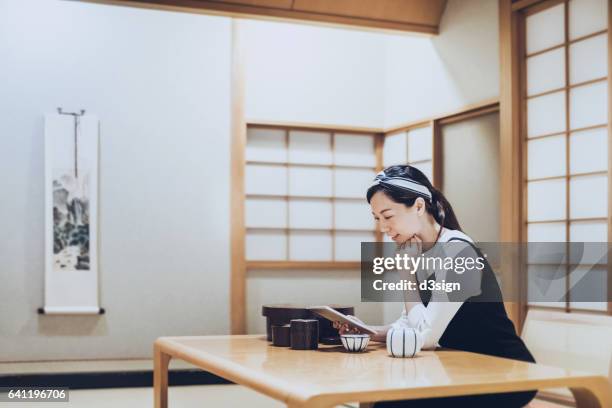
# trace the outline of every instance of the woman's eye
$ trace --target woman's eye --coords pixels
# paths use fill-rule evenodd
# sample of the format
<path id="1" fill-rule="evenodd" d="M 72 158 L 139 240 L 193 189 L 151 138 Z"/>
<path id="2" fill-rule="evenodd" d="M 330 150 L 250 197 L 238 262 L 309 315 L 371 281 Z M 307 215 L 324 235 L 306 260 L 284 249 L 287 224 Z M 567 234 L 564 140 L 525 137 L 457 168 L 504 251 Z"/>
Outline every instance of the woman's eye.
<path id="1" fill-rule="evenodd" d="M 389 217 L 383 217 L 387 220 L 390 219 L 394 216 L 387 216 Z"/>

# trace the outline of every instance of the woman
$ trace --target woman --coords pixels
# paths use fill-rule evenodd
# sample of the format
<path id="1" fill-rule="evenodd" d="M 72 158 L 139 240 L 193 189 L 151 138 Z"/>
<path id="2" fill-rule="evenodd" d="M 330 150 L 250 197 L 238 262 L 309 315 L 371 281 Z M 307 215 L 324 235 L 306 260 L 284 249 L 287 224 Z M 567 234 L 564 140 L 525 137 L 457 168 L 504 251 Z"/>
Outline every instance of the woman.
<path id="1" fill-rule="evenodd" d="M 384 342 L 389 327 L 413 327 L 424 334 L 424 348 L 434 349 L 438 346 L 531 362 L 536 362 L 517 333 L 505 310 L 500 289 L 487 261 L 478 281 L 478 289 L 460 301 L 437 301 L 435 293 L 420 292 L 418 301 L 406 302 L 402 316 L 393 325 L 373 327 L 378 331 L 372 339 Z M 440 247 L 447 248 L 452 245 L 435 245 L 439 243 L 455 241 L 464 248 L 460 251 L 453 251 L 453 256 L 470 256 L 475 258 L 481 255 L 469 237 L 463 233 L 451 206 L 439 190 L 434 188 L 422 172 L 411 166 L 390 166 L 379 174 L 367 192 L 367 199 L 380 230 L 397 243 L 399 249 L 408 251 L 413 257 Z M 417 400 L 378 402 L 374 407 L 436 407 L 441 406 L 464 407 L 520 407 L 525 405 L 535 396 L 535 391 L 515 393 L 493 394 Z M 350 330 L 346 324 L 339 328 L 345 333 Z"/>

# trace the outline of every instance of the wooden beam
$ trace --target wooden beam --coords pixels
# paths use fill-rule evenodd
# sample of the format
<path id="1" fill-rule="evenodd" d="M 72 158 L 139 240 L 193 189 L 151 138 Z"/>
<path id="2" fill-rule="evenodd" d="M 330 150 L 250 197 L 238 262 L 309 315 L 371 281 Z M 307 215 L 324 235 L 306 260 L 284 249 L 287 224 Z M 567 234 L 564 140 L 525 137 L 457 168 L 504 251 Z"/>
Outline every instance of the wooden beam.
<path id="1" fill-rule="evenodd" d="M 538 13 L 547 9 L 558 5 L 568 0 L 539 0 L 539 1 L 524 8 L 519 11 L 526 17 Z"/>
<path id="2" fill-rule="evenodd" d="M 608 242 L 612 241 L 612 85 L 611 81 L 612 75 L 612 39 L 610 35 L 612 31 L 612 4 L 608 1 L 608 42 L 608 99 L 608 124 L 607 128 L 608 132 L 608 198 L 608 234 L 607 238 Z M 607 297 L 609 301 L 607 306 L 608 314 L 612 316 L 612 287 L 612 261 L 608 260 L 607 267 Z"/>
<path id="3" fill-rule="evenodd" d="M 258 5 L 253 2 L 245 4 L 238 0 L 231 2 L 207 0 L 79 0 L 87 2 L 118 5 L 174 11 L 218 15 L 242 18 L 262 19 L 266 20 L 299 22 L 334 27 L 348 28 L 400 34 L 413 33 L 431 36 L 439 33 L 438 24 L 424 24 L 384 19 L 317 12 Z"/>
<path id="4" fill-rule="evenodd" d="M 492 104 L 486 105 L 474 110 L 469 110 L 465 112 L 450 116 L 444 117 L 436 121 L 441 125 L 445 125 L 455 123 L 471 119 L 477 117 L 497 112 L 499 112 L 499 103 L 494 103 Z"/>
<path id="5" fill-rule="evenodd" d="M 432 120 L 430 124 L 432 131 L 432 179 L 431 181 L 434 187 L 439 190 L 443 190 L 443 143 L 441 129 L 441 125 L 439 120 Z"/>
<path id="6" fill-rule="evenodd" d="M 421 24 L 431 26 L 438 26 L 440 22 L 441 16 L 446 4 L 446 0 L 412 0 L 408 1 L 386 0 L 367 1 L 361 0 L 294 0 L 292 9 L 297 10 L 330 15 L 364 18 L 385 21 L 399 22 L 413 24 Z"/>
<path id="7" fill-rule="evenodd" d="M 511 11 L 517 11 L 531 6 L 538 3 L 539 2 L 543 0 L 519 0 L 512 3 Z"/>
<path id="8" fill-rule="evenodd" d="M 385 129 L 384 132 L 385 137 L 395 134 L 400 133 L 419 128 L 430 126 L 433 119 L 431 117 L 426 119 L 422 119 L 414 121 L 408 122 L 389 128 Z"/>
<path id="9" fill-rule="evenodd" d="M 246 125 L 244 119 L 244 66 L 242 52 L 240 48 L 239 27 L 239 21 L 233 18 L 232 23 L 231 111 L 231 148 L 230 175 L 231 179 L 230 190 L 230 260 L 231 267 L 230 276 L 230 326 L 231 334 L 246 334 L 246 284 L 245 239 L 245 200 L 244 196 L 246 133 Z"/>
<path id="10" fill-rule="evenodd" d="M 570 182 L 569 173 L 570 175 L 570 136 L 569 131 L 571 126 L 570 121 L 570 92 L 566 89 L 565 96 L 565 130 L 569 132 L 565 136 L 565 167 L 566 171 L 565 188 L 565 240 L 566 242 L 565 247 L 566 253 L 570 253 L 571 248 L 570 239 L 570 211 L 571 205 Z M 565 72 L 564 79 L 565 87 L 569 89 L 570 81 L 570 64 L 569 47 L 568 43 L 569 39 L 569 6 L 567 2 L 563 5 L 564 11 L 564 60 Z M 570 285 L 570 265 L 565 265 L 565 312 L 570 313 L 571 296 Z"/>
<path id="11" fill-rule="evenodd" d="M 512 12 L 518 11 L 529 8 L 533 9 L 533 6 L 537 6 L 537 12 L 556 5 L 566 0 L 520 0 L 512 3 Z"/>
<path id="12" fill-rule="evenodd" d="M 521 181 L 521 98 L 520 53 L 521 39 L 519 35 L 519 18 L 518 13 L 512 11 L 512 4 L 510 0 L 499 0 L 500 54 L 500 207 L 500 242 L 521 242 L 521 202 L 523 185 Z M 520 260 L 510 253 L 502 261 L 502 274 L 504 281 L 512 285 L 511 292 L 516 295 L 521 292 L 522 266 Z M 524 316 L 524 302 L 505 302 L 508 314 L 520 333 Z"/>
<path id="13" fill-rule="evenodd" d="M 384 134 L 380 133 L 375 135 L 375 146 L 376 168 L 376 174 L 384 170 L 383 145 L 384 147 Z M 377 224 L 375 232 L 375 238 L 376 242 L 383 242 L 383 234 Z"/>
<path id="14" fill-rule="evenodd" d="M 313 123 L 294 122 L 282 121 L 269 121 L 258 119 L 246 119 L 249 128 L 282 129 L 313 131 L 317 131 L 354 134 L 371 134 L 381 133 L 385 130 L 381 128 L 374 128 L 344 125 L 323 124 Z"/>
<path id="15" fill-rule="evenodd" d="M 277 261 L 247 261 L 246 265 L 248 270 L 310 270 L 360 270 L 362 264 L 358 261 Z"/>

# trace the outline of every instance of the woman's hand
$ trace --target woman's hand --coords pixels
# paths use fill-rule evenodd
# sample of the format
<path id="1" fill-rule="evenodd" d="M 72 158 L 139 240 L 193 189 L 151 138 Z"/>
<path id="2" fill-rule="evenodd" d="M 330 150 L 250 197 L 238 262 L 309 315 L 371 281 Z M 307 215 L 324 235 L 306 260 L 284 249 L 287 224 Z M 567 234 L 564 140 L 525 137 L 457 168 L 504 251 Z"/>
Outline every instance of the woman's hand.
<path id="1" fill-rule="evenodd" d="M 421 238 L 415 234 L 406 241 L 398 245 L 398 250 L 410 256 L 414 257 L 418 256 L 422 253 L 422 249 L 423 245 Z"/>
<path id="2" fill-rule="evenodd" d="M 351 326 L 347 323 L 343 323 L 339 321 L 334 321 L 333 323 L 333 327 L 337 329 L 338 329 L 339 333 L 342 334 L 359 334 L 362 332 L 359 328 Z M 350 315 L 346 315 L 349 320 L 353 320 L 364 325 L 366 324 L 359 319 L 354 316 Z"/>
<path id="3" fill-rule="evenodd" d="M 422 254 L 422 248 L 423 244 L 421 238 L 416 235 L 414 235 L 406 241 L 398 245 L 396 253 L 402 256 L 406 255 L 411 258 L 416 258 Z M 403 268 L 399 270 L 402 279 L 412 279 L 416 271 Z"/>

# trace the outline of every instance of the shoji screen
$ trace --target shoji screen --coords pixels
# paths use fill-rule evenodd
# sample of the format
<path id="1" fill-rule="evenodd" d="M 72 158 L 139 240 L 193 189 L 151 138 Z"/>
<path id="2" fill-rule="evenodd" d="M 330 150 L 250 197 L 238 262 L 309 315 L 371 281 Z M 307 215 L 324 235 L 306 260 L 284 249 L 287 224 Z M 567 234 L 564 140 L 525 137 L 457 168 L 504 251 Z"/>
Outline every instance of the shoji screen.
<path id="1" fill-rule="evenodd" d="M 428 125 L 426 126 L 412 128 L 407 131 L 388 135 L 385 138 L 383 152 L 383 162 L 385 167 L 397 164 L 409 164 L 419 169 L 433 182 L 432 177 L 433 138 L 432 127 Z"/>
<path id="2" fill-rule="evenodd" d="M 607 242 L 608 216 L 608 59 L 607 0 L 571 0 L 534 13 L 527 12 L 525 20 L 525 105 L 526 119 L 523 131 L 526 138 L 524 145 L 525 163 L 525 191 L 526 239 L 531 242 Z M 571 295 L 562 303 L 533 303 L 532 305 L 563 308 L 568 311 L 578 309 L 607 310 L 607 303 L 572 303 Z M 591 273 L 592 287 L 607 288 L 606 269 L 594 268 L 602 273 Z M 529 273 L 555 273 L 556 266 L 529 265 Z"/>
<path id="3" fill-rule="evenodd" d="M 246 259 L 250 261 L 313 262 L 360 261 L 360 242 L 375 240 L 373 219 L 365 198 L 365 193 L 375 174 L 376 165 L 375 144 L 375 135 L 308 130 L 249 127 L 247 133 L 245 185 Z"/>

